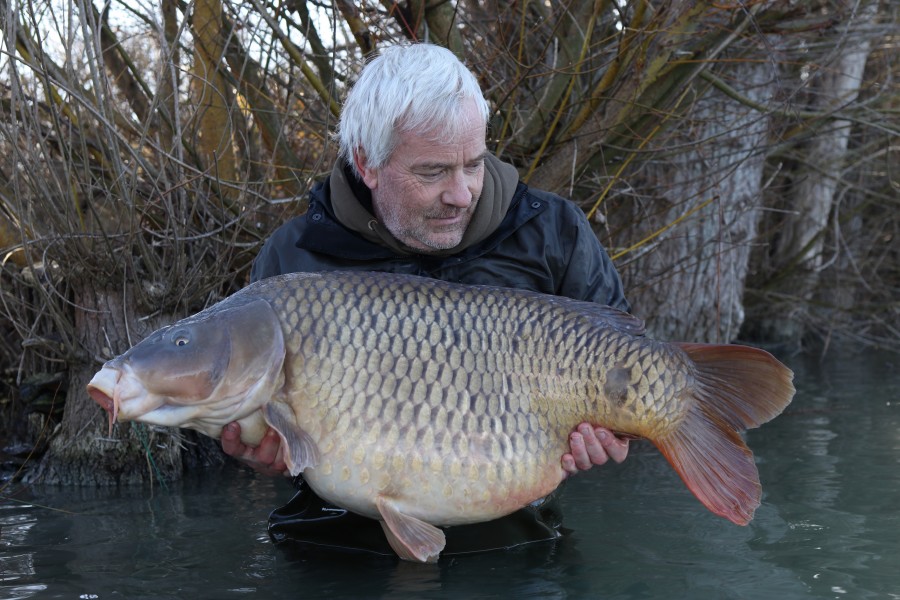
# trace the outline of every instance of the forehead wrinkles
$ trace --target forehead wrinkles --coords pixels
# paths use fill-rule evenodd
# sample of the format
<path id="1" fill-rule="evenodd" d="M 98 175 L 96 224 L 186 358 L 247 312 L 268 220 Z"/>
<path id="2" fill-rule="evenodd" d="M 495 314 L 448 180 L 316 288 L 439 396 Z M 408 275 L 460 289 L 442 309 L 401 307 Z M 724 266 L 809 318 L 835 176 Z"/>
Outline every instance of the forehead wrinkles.
<path id="1" fill-rule="evenodd" d="M 411 168 L 422 168 L 426 169 L 439 168 L 467 167 L 471 166 L 480 165 L 485 159 L 487 152 L 486 150 L 474 155 L 469 154 L 463 149 L 456 151 L 450 151 L 437 153 L 427 156 L 421 155 L 415 156 L 410 165 Z"/>
<path id="2" fill-rule="evenodd" d="M 447 168 L 473 165 L 482 163 L 487 152 L 484 136 L 478 134 L 457 140 L 436 140 L 431 136 L 422 135 L 417 132 L 406 132 L 400 136 L 399 144 L 393 153 L 386 166 L 404 169 L 438 167 Z"/>

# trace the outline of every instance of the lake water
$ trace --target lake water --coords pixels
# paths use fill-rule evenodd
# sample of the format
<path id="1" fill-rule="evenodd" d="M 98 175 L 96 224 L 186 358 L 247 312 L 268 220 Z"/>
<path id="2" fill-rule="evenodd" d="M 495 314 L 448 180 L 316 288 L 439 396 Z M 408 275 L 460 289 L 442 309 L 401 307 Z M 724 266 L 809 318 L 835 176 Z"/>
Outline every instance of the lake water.
<path id="1" fill-rule="evenodd" d="M 203 473 L 165 489 L 129 490 L 54 488 L 7 489 L 0 499 L 0 598 L 133 599 L 326 598 L 440 598 L 763 599 L 820 598 L 851 599 L 900 598 L 900 357 L 868 353 L 864 356 L 826 359 L 794 358 L 786 361 L 796 372 L 797 397 L 784 415 L 746 436 L 757 457 L 764 492 L 763 503 L 749 527 L 737 527 L 708 513 L 687 491 L 656 450 L 643 443 L 633 444 L 630 458 L 621 465 L 603 467 L 571 480 L 564 494 L 566 525 L 574 531 L 556 543 L 537 544 L 508 551 L 442 559 L 437 565 L 408 564 L 388 558 L 328 554 L 290 555 L 270 542 L 265 530 L 268 511 L 291 497 L 290 484 L 230 467 Z"/>

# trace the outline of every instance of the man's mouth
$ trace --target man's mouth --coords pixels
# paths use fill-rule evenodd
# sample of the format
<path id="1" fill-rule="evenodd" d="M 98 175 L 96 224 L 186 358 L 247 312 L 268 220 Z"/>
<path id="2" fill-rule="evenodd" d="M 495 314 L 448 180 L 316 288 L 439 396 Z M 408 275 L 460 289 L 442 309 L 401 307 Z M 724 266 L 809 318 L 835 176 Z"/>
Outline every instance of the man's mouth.
<path id="1" fill-rule="evenodd" d="M 450 224 L 460 222 L 463 218 L 464 215 L 455 215 L 451 216 L 447 216 L 435 217 L 431 220 L 439 223 L 446 224 Z"/>
<path id="2" fill-rule="evenodd" d="M 428 219 L 429 220 L 440 225 L 454 225 L 468 222 L 469 214 L 467 211 L 457 211 L 459 212 L 445 213 L 437 215 L 429 216 Z"/>

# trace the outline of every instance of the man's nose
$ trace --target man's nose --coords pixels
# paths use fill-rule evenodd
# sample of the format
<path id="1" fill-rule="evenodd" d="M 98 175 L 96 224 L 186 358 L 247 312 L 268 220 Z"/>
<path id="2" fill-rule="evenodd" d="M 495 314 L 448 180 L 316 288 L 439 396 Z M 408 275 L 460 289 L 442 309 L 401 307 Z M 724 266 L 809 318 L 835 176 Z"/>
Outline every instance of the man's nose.
<path id="1" fill-rule="evenodd" d="M 449 205 L 461 208 L 466 208 L 472 204 L 473 200 L 469 177 L 463 172 L 455 172 L 449 180 L 448 186 L 442 195 L 442 202 Z"/>

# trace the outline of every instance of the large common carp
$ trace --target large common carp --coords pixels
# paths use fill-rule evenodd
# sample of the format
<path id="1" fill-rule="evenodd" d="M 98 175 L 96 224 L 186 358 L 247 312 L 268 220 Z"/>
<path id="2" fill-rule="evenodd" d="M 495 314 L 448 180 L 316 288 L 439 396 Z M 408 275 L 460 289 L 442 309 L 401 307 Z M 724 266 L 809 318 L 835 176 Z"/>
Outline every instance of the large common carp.
<path id="1" fill-rule="evenodd" d="M 754 459 L 738 432 L 762 424 L 780 413 L 793 396 L 792 373 L 768 353 L 751 347 L 658 342 L 644 337 L 642 321 L 609 307 L 525 291 L 497 287 L 465 286 L 430 279 L 381 273 L 331 272 L 290 274 L 259 281 L 203 311 L 156 332 L 102 368 L 88 385 L 89 394 L 110 413 L 110 422 L 131 420 L 191 428 L 217 438 L 226 423 L 239 420 L 245 443 L 258 443 L 267 423 L 280 434 L 291 474 L 301 473 L 318 496 L 352 511 L 379 520 L 393 548 L 403 559 L 434 561 L 445 545 L 439 527 L 496 519 L 552 492 L 565 476 L 560 463 L 575 425 L 585 421 L 653 442 L 700 501 L 716 514 L 745 525 L 759 504 L 761 491 Z"/>

